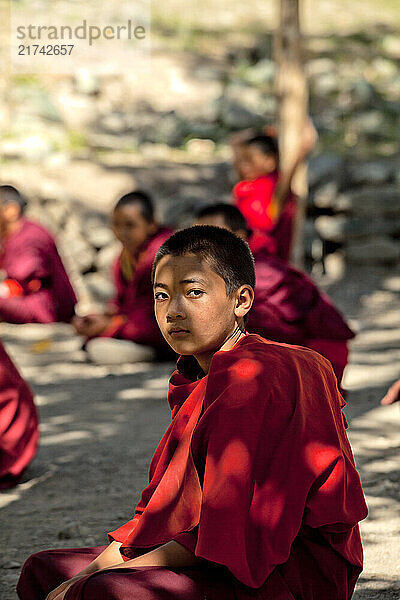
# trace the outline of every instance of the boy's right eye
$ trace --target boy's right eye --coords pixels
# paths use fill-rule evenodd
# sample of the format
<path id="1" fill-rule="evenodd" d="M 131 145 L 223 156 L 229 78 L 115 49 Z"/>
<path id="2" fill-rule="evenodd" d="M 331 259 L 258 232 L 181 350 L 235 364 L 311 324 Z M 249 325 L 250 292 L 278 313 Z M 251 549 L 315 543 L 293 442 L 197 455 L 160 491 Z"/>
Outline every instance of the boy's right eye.
<path id="1" fill-rule="evenodd" d="M 160 292 L 155 292 L 154 296 L 155 300 L 164 300 L 168 298 L 168 295 L 164 292 L 158 291 Z"/>

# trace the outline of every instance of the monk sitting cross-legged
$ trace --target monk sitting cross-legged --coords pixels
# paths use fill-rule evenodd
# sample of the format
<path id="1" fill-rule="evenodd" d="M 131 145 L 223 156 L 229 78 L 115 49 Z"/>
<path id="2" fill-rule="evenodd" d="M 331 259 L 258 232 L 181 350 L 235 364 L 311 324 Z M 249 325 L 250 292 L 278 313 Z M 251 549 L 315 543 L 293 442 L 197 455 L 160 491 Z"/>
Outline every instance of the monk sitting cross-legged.
<path id="1" fill-rule="evenodd" d="M 266 338 L 281 342 L 306 346 L 319 352 L 331 362 L 339 383 L 341 383 L 343 373 L 348 357 L 347 341 L 355 335 L 327 295 L 321 292 L 312 280 L 303 272 L 270 253 L 265 246 L 253 252 L 255 263 L 256 281 L 255 300 L 247 325 L 249 331 L 259 334 Z M 237 207 L 219 202 L 218 204 L 206 206 L 198 212 L 196 222 L 202 225 L 213 225 L 229 229 L 247 241 L 249 233 L 245 219 Z"/>
<path id="2" fill-rule="evenodd" d="M 75 295 L 53 239 L 43 227 L 25 218 L 24 213 L 26 202 L 19 192 L 13 186 L 3 185 L 0 189 L 0 267 L 4 274 L 4 279 L 0 284 L 0 320 L 12 323 L 36 323 L 69 322 L 73 316 L 76 299 Z"/>
<path id="3" fill-rule="evenodd" d="M 362 567 L 362 550 L 358 522 L 366 516 L 366 508 L 360 483 L 345 430 L 341 409 L 344 403 L 338 391 L 335 376 L 328 361 L 312 350 L 267 341 L 245 330 L 246 317 L 252 305 L 255 280 L 253 258 L 246 243 L 226 229 L 200 226 L 176 232 L 157 251 L 153 271 L 156 320 L 168 344 L 181 356 L 170 380 L 168 400 L 172 411 L 172 421 L 159 444 L 150 465 L 149 484 L 143 492 L 132 519 L 109 534 L 108 547 L 45 551 L 31 556 L 24 565 L 17 588 L 21 600 L 123 600 L 127 599 L 154 600 L 264 600 L 349 600 Z"/>
<path id="4" fill-rule="evenodd" d="M 172 234 L 171 230 L 159 226 L 155 220 L 152 200 L 146 192 L 135 191 L 122 196 L 112 211 L 112 226 L 115 235 L 122 245 L 123 249 L 113 268 L 113 276 L 116 294 L 103 314 L 94 314 L 74 318 L 73 323 L 77 332 L 88 339 L 85 347 L 91 360 L 98 363 L 110 363 L 133 362 L 172 355 L 160 333 L 155 320 L 153 310 L 153 293 L 151 283 L 151 269 L 155 254 L 160 245 Z"/>

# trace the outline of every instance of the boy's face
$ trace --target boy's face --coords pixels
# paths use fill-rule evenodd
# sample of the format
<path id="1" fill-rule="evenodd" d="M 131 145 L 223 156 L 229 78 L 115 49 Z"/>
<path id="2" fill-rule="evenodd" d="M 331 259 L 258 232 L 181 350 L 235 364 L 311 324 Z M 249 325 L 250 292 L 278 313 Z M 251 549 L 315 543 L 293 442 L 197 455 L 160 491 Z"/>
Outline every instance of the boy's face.
<path id="1" fill-rule="evenodd" d="M 112 216 L 112 228 L 115 235 L 129 253 L 135 255 L 138 249 L 147 239 L 151 235 L 155 232 L 156 226 L 154 222 L 148 222 L 144 217 L 141 212 L 139 204 L 128 204 L 113 211 Z"/>
<path id="2" fill-rule="evenodd" d="M 240 166 L 242 172 L 245 180 L 253 180 L 258 178 L 258 177 L 272 173 L 276 170 L 277 164 L 276 159 L 273 154 L 266 154 L 254 144 L 248 145 L 243 155 L 243 157 Z"/>
<path id="3" fill-rule="evenodd" d="M 235 310 L 237 303 L 237 292 L 227 296 L 225 281 L 203 260 L 192 253 L 176 257 L 169 255 L 162 258 L 157 266 L 154 279 L 155 311 L 157 322 L 165 339 L 176 353 L 186 355 L 195 355 L 200 365 L 214 354 L 235 329 L 237 321 Z"/>
<path id="4" fill-rule="evenodd" d="M 8 229 L 12 224 L 17 222 L 21 217 L 21 208 L 17 202 L 13 202 L 3 203 L 0 194 L 0 235 L 5 235 Z"/>

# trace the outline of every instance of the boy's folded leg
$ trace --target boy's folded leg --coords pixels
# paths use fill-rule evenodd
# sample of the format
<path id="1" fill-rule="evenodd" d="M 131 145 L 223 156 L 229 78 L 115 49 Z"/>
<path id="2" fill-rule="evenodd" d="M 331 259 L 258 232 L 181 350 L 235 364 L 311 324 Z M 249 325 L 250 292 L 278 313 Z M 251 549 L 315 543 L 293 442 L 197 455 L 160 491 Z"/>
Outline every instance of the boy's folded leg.
<path id="1" fill-rule="evenodd" d="M 49 592 L 54 589 L 63 582 L 74 576 L 93 561 L 105 548 L 105 546 L 97 547 L 66 549 L 47 550 L 33 554 L 26 560 L 21 573 L 17 587 L 17 591 L 18 595 L 21 600 L 44 600 Z"/>
<path id="2" fill-rule="evenodd" d="M 162 567 L 144 567 L 128 569 L 113 569 L 92 574 L 76 582 L 66 593 L 65 600 L 123 600 L 127 599 L 144 600 L 189 600 L 222 600 L 232 600 L 236 598 L 234 588 L 233 579 L 225 569 L 215 568 L 194 567 L 174 570 Z"/>

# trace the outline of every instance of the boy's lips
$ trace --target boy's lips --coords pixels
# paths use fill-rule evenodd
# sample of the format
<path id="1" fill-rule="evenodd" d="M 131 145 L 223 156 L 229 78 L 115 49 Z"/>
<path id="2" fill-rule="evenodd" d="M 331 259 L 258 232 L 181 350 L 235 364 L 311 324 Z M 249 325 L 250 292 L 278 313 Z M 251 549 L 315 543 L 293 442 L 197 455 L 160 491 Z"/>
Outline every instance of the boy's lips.
<path id="1" fill-rule="evenodd" d="M 183 336 L 189 333 L 190 333 L 189 330 L 183 328 L 177 327 L 173 327 L 175 328 L 170 329 L 168 333 L 172 336 L 174 337 L 178 337 Z"/>

